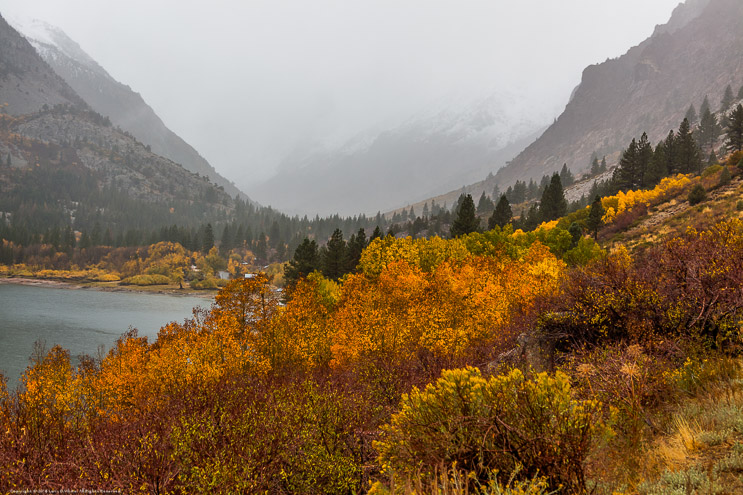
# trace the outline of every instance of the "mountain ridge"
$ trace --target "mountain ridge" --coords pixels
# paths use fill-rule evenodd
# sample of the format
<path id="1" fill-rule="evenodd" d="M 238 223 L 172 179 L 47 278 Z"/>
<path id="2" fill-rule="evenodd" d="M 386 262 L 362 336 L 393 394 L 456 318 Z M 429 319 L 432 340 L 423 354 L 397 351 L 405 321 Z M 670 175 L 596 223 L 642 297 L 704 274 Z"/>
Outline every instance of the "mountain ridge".
<path id="1" fill-rule="evenodd" d="M 110 118 L 114 124 L 129 132 L 141 142 L 150 146 L 155 153 L 181 164 L 187 170 L 209 178 L 215 183 L 221 186 L 233 197 L 237 195 L 244 199 L 249 198 L 230 181 L 219 174 L 212 165 L 191 146 L 166 126 L 157 114 L 144 100 L 140 94 L 134 91 L 127 85 L 116 80 L 96 61 L 62 30 L 43 21 L 11 18 L 10 22 L 31 44 L 44 61 L 78 94 L 97 112 Z"/>

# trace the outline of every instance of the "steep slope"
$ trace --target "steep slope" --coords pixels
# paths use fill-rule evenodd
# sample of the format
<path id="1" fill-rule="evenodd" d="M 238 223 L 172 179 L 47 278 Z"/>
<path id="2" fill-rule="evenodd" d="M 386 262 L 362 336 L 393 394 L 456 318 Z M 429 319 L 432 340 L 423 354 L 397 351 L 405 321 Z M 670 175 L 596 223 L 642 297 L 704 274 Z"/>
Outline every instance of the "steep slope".
<path id="1" fill-rule="evenodd" d="M 33 48 L 8 25 L 4 18 L 0 15 L 0 103 L 3 112 L 13 114 L 34 112 L 41 109 L 44 105 L 67 104 L 86 106 L 81 98 L 49 66 L 36 56 Z"/>
<path id="2" fill-rule="evenodd" d="M 286 160 L 280 173 L 267 182 L 250 190 L 250 195 L 263 203 L 269 203 L 281 209 L 299 213 L 340 214 L 372 213 L 398 207 L 462 185 L 486 174 L 497 164 L 503 164 L 536 137 L 535 133 L 549 122 L 553 115 L 541 108 L 529 110 L 523 108 L 525 99 L 514 95 L 495 94 L 476 101 L 450 103 L 434 108 L 427 114 L 418 115 L 399 125 L 382 131 L 368 131 L 338 147 L 324 148 L 312 153 L 298 153 Z"/>
<path id="3" fill-rule="evenodd" d="M 192 147 L 168 128 L 138 93 L 113 78 L 75 42 L 60 29 L 38 20 L 25 20 L 10 18 L 10 23 L 28 40 L 38 53 L 61 78 L 97 112 L 110 118 L 112 123 L 129 132 L 141 142 L 150 146 L 153 152 L 182 165 L 188 170 L 210 178 L 213 182 L 224 187 L 225 191 L 233 196 L 238 195 L 245 196 L 234 184 L 223 177 Z"/>
<path id="4" fill-rule="evenodd" d="M 25 39 L 0 17 L 0 67 L 4 68 L 0 93 L 0 101 L 7 102 L 6 112 L 0 115 L 0 212 L 19 228 L 34 230 L 69 224 L 77 228 L 98 220 L 114 228 L 151 228 L 155 225 L 194 224 L 222 217 L 235 206 L 232 198 L 219 186 L 154 153 L 128 133 L 112 126 L 109 119 L 93 111 L 40 57 Z"/>
<path id="5" fill-rule="evenodd" d="M 495 180 L 503 187 L 519 180 L 537 179 L 546 173 L 558 171 L 565 162 L 573 171 L 580 172 L 588 167 L 592 154 L 612 155 L 624 148 L 631 139 L 646 131 L 652 142 L 657 142 L 678 126 L 690 104 L 698 108 L 706 94 L 716 108 L 728 83 L 737 91 L 743 81 L 743 4 L 738 0 L 690 0 L 675 9 L 669 23 L 658 27 L 651 37 L 622 56 L 585 69 L 581 80 L 563 114 L 533 143 L 496 174 Z"/>

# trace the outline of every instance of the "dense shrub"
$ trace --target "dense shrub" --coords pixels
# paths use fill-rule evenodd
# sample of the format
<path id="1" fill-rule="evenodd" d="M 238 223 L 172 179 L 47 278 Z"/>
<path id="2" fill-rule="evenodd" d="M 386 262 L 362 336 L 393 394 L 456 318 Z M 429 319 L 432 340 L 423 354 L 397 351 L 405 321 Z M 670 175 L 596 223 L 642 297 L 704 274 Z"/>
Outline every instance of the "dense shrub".
<path id="1" fill-rule="evenodd" d="M 123 279 L 121 282 L 122 285 L 135 285 L 140 286 L 163 285 L 167 285 L 171 283 L 170 278 L 164 275 L 156 274 L 149 275 L 137 275 Z"/>
<path id="2" fill-rule="evenodd" d="M 504 375 L 483 378 L 477 368 L 468 368 L 443 371 L 441 378 L 421 391 L 416 389 L 403 397 L 400 411 L 393 416 L 389 424 L 382 427 L 383 436 L 375 445 L 379 452 L 379 461 L 387 473 L 402 478 L 417 475 L 432 477 L 435 466 L 449 466 L 453 463 L 484 484 L 495 470 L 507 480 L 514 473 L 521 479 L 529 479 L 537 475 L 545 476 L 553 489 L 561 487 L 569 493 L 585 490 L 583 462 L 597 436 L 611 431 L 600 421 L 600 404 L 595 401 L 573 400 L 568 376 L 561 373 L 552 376 L 542 373 L 528 380 L 518 369 Z"/>
<path id="3" fill-rule="evenodd" d="M 691 206 L 697 205 L 706 199 L 706 192 L 704 188 L 701 184 L 698 184 L 693 187 L 688 196 L 688 200 Z"/>

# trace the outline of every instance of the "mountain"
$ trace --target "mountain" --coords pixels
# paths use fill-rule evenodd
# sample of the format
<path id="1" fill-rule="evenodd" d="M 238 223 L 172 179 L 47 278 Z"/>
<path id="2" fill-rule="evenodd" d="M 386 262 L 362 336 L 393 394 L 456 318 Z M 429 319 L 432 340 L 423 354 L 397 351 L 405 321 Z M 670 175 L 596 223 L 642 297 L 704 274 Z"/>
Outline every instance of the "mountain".
<path id="1" fill-rule="evenodd" d="M 0 17 L 0 101 L 6 104 L 0 114 L 0 209 L 3 219 L 19 229 L 34 231 L 71 224 L 74 228 L 90 228 L 95 221 L 119 231 L 131 228 L 147 229 L 175 223 L 191 225 L 222 218 L 234 208 L 234 200 L 219 186 L 166 158 L 157 155 L 127 132 L 112 125 L 110 120 L 91 109 L 62 78 L 55 73 L 27 41 Z"/>
<path id="2" fill-rule="evenodd" d="M 665 138 L 671 129 L 677 129 L 691 103 L 698 109 L 706 95 L 716 111 L 727 84 L 737 91 L 743 82 L 743 3 L 739 0 L 689 0 L 676 8 L 667 24 L 656 27 L 652 36 L 620 57 L 585 69 L 580 83 L 562 114 L 543 134 L 496 174 L 486 190 L 497 182 L 502 189 L 518 180 L 539 179 L 542 175 L 558 171 L 565 162 L 575 173 L 589 168 L 592 155 L 606 156 L 610 166 L 618 160 L 619 153 L 632 139 L 646 132 L 653 143 Z"/>
<path id="3" fill-rule="evenodd" d="M 216 184 L 223 186 L 226 192 L 232 196 L 238 195 L 247 198 L 234 184 L 222 176 L 192 147 L 168 128 L 139 94 L 135 92 L 128 86 L 117 81 L 60 29 L 42 21 L 10 18 L 10 22 L 31 44 L 47 64 L 86 102 L 98 113 L 109 117 L 113 124 L 127 131 L 144 144 L 149 145 L 154 153 L 170 159 L 191 171 L 207 177 Z"/>
<path id="4" fill-rule="evenodd" d="M 554 116 L 543 108 L 526 109 L 523 97 L 499 93 L 473 101 L 457 101 L 441 104 L 398 125 L 382 130 L 367 131 L 338 146 L 321 146 L 311 151 L 298 150 L 285 159 L 278 174 L 268 181 L 249 190 L 249 194 L 257 200 L 290 212 L 326 215 L 337 213 L 343 214 L 372 213 L 402 206 L 475 180 L 509 160 L 536 136 Z"/>
<path id="5" fill-rule="evenodd" d="M 28 113 L 40 110 L 44 105 L 51 106 L 58 104 L 86 105 L 83 101 L 67 83 L 60 77 L 42 60 L 36 56 L 33 47 L 8 26 L 4 19 L 0 18 L 0 90 L 2 111 L 10 114 Z"/>

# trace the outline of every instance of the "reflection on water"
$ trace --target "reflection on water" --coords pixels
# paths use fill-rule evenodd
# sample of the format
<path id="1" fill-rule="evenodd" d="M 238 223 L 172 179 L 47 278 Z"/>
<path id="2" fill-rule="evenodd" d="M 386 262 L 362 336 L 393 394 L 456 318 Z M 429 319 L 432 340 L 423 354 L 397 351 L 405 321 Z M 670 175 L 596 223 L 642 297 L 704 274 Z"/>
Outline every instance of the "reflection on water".
<path id="1" fill-rule="evenodd" d="M 121 292 L 108 292 L 89 289 L 68 289 L 8 284 L 0 284 L 0 370 L 8 379 L 8 388 L 14 388 L 18 379 L 28 364 L 36 340 L 44 340 L 47 350 L 56 344 L 68 349 L 73 357 L 83 354 L 96 356 L 101 345 L 107 351 L 120 336 L 130 328 L 136 328 L 140 334 L 154 340 L 160 327 L 172 321 L 182 321 L 192 315 L 192 308 L 197 306 L 208 307 L 214 300 L 199 297 Z"/>

